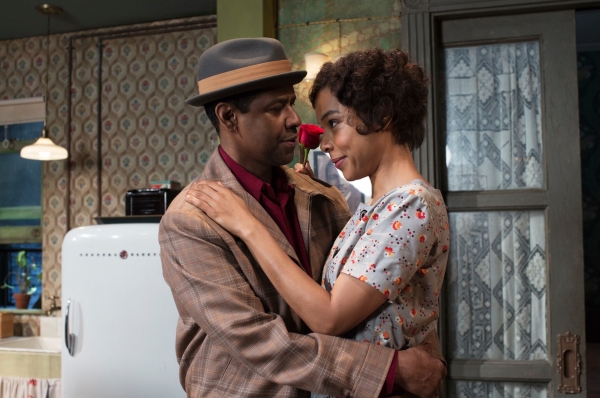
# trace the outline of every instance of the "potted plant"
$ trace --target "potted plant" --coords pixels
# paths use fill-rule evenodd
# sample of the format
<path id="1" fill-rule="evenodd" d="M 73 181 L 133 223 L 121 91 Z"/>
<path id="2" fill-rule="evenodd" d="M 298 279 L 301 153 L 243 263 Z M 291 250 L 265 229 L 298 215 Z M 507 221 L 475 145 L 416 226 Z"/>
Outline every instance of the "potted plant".
<path id="1" fill-rule="evenodd" d="M 17 278 L 17 282 L 19 289 L 19 293 L 13 293 L 13 295 L 17 309 L 27 309 L 28 307 L 31 296 L 38 289 L 34 286 L 32 286 L 32 274 L 37 268 L 35 263 L 27 263 L 26 251 L 20 251 L 17 255 L 16 259 L 18 267 L 18 271 L 8 273 L 5 278 L 4 283 L 0 288 L 7 288 L 15 291 L 15 287 L 6 283 L 8 278 L 11 274 L 15 274 Z M 37 275 L 38 281 L 40 276 Z"/>

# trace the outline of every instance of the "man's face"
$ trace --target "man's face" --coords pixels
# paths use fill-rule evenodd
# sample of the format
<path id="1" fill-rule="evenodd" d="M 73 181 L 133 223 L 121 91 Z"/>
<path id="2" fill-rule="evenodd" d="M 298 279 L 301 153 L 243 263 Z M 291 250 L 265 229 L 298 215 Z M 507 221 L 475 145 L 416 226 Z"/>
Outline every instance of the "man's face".
<path id="1" fill-rule="evenodd" d="M 297 141 L 297 129 L 301 122 L 300 118 L 293 108 L 296 97 L 292 85 L 265 90 L 252 102 L 248 113 L 236 112 L 238 132 L 236 142 L 240 158 L 239 163 L 251 172 L 269 167 L 288 164 L 292 161 Z"/>

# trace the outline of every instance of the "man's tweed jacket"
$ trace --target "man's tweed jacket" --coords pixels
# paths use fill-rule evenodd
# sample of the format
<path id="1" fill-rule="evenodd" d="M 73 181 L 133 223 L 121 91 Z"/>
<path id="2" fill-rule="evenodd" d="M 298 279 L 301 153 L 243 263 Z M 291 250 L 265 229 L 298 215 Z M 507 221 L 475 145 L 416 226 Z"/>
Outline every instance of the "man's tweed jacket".
<path id="1" fill-rule="evenodd" d="M 232 236 L 196 208 L 185 201 L 187 187 L 171 204 L 162 219 L 159 233 L 163 274 L 172 291 L 180 316 L 177 327 L 176 353 L 180 366 L 180 379 L 189 397 L 309 397 L 308 390 L 337 396 L 378 397 L 395 352 L 391 349 L 368 343 L 311 333 L 273 287 L 242 241 Z M 314 279 L 320 281 L 324 262 L 333 241 L 350 217 L 346 203 L 337 189 L 284 167 L 289 183 L 295 186 L 295 204 Z M 219 181 L 244 199 L 252 212 L 264 224 L 288 255 L 298 263 L 297 256 L 275 223 L 257 201 L 244 190 L 215 150 L 200 178 Z"/>

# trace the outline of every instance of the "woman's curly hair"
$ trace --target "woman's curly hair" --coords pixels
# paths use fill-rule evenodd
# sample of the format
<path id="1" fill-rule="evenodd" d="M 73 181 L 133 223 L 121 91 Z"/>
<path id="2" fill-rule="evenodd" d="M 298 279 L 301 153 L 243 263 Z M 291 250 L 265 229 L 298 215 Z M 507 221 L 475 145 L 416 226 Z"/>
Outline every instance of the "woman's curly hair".
<path id="1" fill-rule="evenodd" d="M 379 49 L 370 49 L 362 51 L 355 51 L 339 59 L 333 63 L 329 62 L 324 65 L 318 74 L 310 91 L 309 97 L 313 107 L 318 93 L 323 89 L 328 88 L 341 104 L 353 110 L 364 121 L 365 129 L 356 129 L 361 135 L 380 131 L 388 125 L 397 143 L 401 145 L 407 144 L 410 150 L 418 148 L 424 140 L 425 128 L 424 124 L 427 113 L 428 78 L 423 68 L 409 60 L 408 54 L 397 49 L 386 51 Z"/>

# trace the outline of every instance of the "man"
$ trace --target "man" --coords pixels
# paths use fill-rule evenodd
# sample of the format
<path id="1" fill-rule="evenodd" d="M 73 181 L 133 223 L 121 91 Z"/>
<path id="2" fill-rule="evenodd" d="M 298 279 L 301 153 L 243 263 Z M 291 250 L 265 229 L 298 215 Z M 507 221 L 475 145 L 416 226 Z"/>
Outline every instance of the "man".
<path id="1" fill-rule="evenodd" d="M 311 333 L 276 291 L 242 242 L 229 234 L 198 209 L 185 201 L 189 185 L 172 203 L 162 219 L 159 237 L 164 276 L 172 291 L 179 313 L 176 348 L 180 369 L 181 382 L 190 397 L 213 396 L 223 397 L 264 396 L 301 397 L 312 391 L 339 396 L 376 397 L 391 390 L 393 380 L 406 390 L 427 397 L 437 395 L 439 382 L 446 371 L 442 363 L 417 347 L 401 352 L 372 344 Z M 199 62 L 198 83 L 200 95 L 188 100 L 189 105 L 204 106 L 221 139 L 221 146 L 211 157 L 199 179 L 217 180 L 244 199 L 255 216 L 261 220 L 292 259 L 317 281 L 321 278 L 321 269 L 332 243 L 350 216 L 343 197 L 335 188 L 282 166 L 292 161 L 300 118 L 293 109 L 295 98 L 293 86 L 304 78 L 306 71 L 292 71 L 282 46 L 276 39 L 234 39 L 215 45 L 202 55 Z"/>

